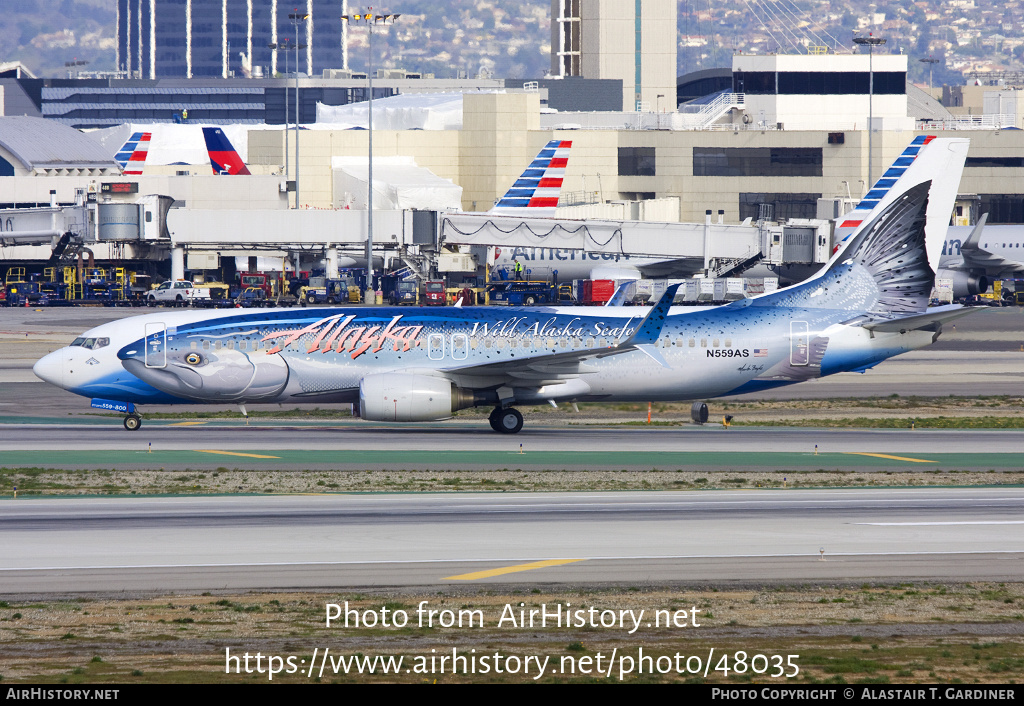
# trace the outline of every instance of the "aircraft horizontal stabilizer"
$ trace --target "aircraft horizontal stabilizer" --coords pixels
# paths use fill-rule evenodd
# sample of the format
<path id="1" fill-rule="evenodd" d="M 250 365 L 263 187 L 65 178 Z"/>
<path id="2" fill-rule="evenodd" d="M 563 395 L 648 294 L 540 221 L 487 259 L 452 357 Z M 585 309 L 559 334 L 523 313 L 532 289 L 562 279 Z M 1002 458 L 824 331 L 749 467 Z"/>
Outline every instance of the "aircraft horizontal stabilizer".
<path id="1" fill-rule="evenodd" d="M 963 307 L 959 305 L 932 308 L 925 313 L 892 320 L 871 322 L 863 324 L 863 328 L 873 331 L 890 333 L 895 332 L 902 333 L 917 330 L 940 331 L 943 324 L 970 314 L 977 310 L 976 308 Z"/>

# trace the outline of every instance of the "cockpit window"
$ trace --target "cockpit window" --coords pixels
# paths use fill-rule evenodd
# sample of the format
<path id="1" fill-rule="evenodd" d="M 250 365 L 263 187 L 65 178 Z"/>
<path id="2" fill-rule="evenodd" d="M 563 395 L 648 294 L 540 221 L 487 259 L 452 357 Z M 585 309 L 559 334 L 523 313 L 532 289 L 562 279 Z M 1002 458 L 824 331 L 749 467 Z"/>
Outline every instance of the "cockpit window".
<path id="1" fill-rule="evenodd" d="M 82 347 L 93 350 L 105 347 L 110 344 L 110 339 L 106 337 L 96 338 L 90 338 L 80 337 L 75 339 L 70 345 L 72 347 Z"/>

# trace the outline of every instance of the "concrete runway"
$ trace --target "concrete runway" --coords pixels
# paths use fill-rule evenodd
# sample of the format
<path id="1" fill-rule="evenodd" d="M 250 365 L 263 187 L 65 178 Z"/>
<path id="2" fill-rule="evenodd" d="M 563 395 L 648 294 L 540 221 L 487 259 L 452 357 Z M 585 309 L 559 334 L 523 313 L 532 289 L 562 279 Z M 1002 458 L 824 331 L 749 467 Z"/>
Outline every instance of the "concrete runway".
<path id="1" fill-rule="evenodd" d="M 0 558 L 0 593 L 17 593 L 144 590 L 268 589 L 497 583 L 609 583 L 946 579 L 1018 580 L 1024 563 L 1024 489 L 949 489 L 620 493 L 363 495 L 173 498 L 56 498 L 4 501 L 0 524 L 5 549 Z"/>
<path id="2" fill-rule="evenodd" d="M 1024 430 L 815 429 L 771 427 L 739 427 L 726 430 L 720 426 L 655 428 L 635 427 L 576 427 L 533 425 L 513 437 L 495 434 L 484 421 L 411 425 L 354 422 L 282 426 L 268 422 L 257 426 L 216 423 L 185 427 L 177 423 L 147 423 L 139 432 L 125 432 L 118 421 L 100 419 L 84 424 L 0 424 L 0 443 L 5 467 L 26 467 L 148 469 L 211 469 L 219 467 L 305 471 L 326 468 L 345 470 L 493 470 L 513 468 L 542 470 L 723 468 L 772 470 L 840 468 L 870 472 L 897 470 L 1019 470 L 1024 467 Z"/>
<path id="3" fill-rule="evenodd" d="M 0 515 L 0 593 L 139 590 L 282 588 L 395 585 L 422 586 L 471 581 L 605 583 L 909 579 L 1018 580 L 1024 558 L 1024 495 L 1016 488 L 976 489 L 694 492 L 690 493 L 443 495 L 163 498 L 3 499 Z M 776 468 L 849 466 L 860 469 L 977 467 L 1021 468 L 1024 431 L 813 430 L 760 428 L 604 429 L 548 426 L 534 419 L 515 438 L 493 434 L 482 421 L 403 426 L 355 422 L 245 426 L 227 421 L 188 426 L 147 421 L 139 433 L 123 432 L 119 420 L 76 416 L 91 412 L 87 401 L 33 379 L 31 364 L 90 326 L 136 312 L 110 309 L 7 310 L 0 321 L 0 417 L 33 416 L 32 424 L 0 424 L 4 465 L 201 468 L 225 465 L 257 468 L 376 467 L 416 468 L 561 467 L 565 468 L 718 466 Z M 743 399 L 797 399 L 902 395 L 1024 395 L 1024 316 L 1019 309 L 985 310 L 962 320 L 936 346 L 888 361 L 865 375 L 845 374 Z M 503 567 L 547 561 L 543 568 L 493 573 Z M 233 453 L 203 458 L 201 449 Z M 239 455 L 254 452 L 277 458 L 259 459 Z"/>

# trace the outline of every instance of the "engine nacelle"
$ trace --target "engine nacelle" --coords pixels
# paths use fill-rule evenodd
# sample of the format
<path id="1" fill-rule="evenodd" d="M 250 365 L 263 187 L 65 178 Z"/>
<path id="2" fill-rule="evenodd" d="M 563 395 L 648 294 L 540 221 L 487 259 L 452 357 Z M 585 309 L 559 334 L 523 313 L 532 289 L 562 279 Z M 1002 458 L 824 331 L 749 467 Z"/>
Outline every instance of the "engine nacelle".
<path id="1" fill-rule="evenodd" d="M 396 373 L 383 373 L 364 377 L 360 383 L 360 417 L 372 421 L 395 421 L 404 422 L 435 421 L 450 418 L 454 412 L 474 405 L 474 395 L 457 387 L 450 381 L 442 378 L 423 375 Z"/>
<path id="2" fill-rule="evenodd" d="M 956 299 L 985 293 L 989 288 L 989 281 L 985 275 L 961 270 L 940 269 L 936 274 L 936 280 L 943 279 L 950 280 L 952 284 L 953 298 Z"/>

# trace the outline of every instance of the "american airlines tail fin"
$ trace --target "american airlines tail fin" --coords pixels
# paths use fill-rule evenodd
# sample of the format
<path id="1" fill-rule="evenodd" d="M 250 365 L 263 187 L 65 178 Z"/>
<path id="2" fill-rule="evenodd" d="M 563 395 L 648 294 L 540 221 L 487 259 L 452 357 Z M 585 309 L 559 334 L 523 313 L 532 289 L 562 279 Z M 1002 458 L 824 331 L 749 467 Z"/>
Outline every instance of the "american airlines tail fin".
<path id="1" fill-rule="evenodd" d="M 891 202 L 893 195 L 908 187 L 908 181 L 921 171 L 915 167 L 919 160 L 934 153 L 936 137 L 931 135 L 918 135 L 876 182 L 854 209 L 838 220 L 834 235 L 837 250 L 863 223 L 867 221 L 879 206 L 884 206 Z M 926 229 L 928 234 L 927 239 L 928 261 L 933 270 L 937 270 L 943 242 L 953 206 L 966 153 L 966 146 L 961 157 L 950 162 L 946 168 L 954 170 L 956 179 L 947 179 L 940 176 L 942 172 L 932 172 L 936 179 L 929 199 L 930 203 Z M 945 146 L 949 141 L 945 139 L 937 141 Z"/>
<path id="2" fill-rule="evenodd" d="M 553 217 L 557 206 L 570 150 L 572 145 L 572 141 L 552 140 L 547 143 L 529 166 L 505 194 L 488 213 L 494 215 L 528 217 Z"/>
<path id="3" fill-rule="evenodd" d="M 250 175 L 250 172 L 226 136 L 220 128 L 212 127 L 202 127 L 203 133 L 212 168 L 214 174 L 227 175 Z"/>
<path id="4" fill-rule="evenodd" d="M 914 156 L 883 194 L 879 194 L 875 202 L 827 265 L 816 275 L 803 283 L 746 301 L 758 306 L 783 306 L 803 308 L 827 308 L 849 311 L 848 323 L 867 323 L 891 320 L 926 312 L 935 272 L 929 263 L 930 237 L 926 232 L 933 227 L 945 228 L 952 210 L 966 155 L 969 141 L 961 138 L 928 140 L 928 150 Z M 742 300 L 733 306 L 743 306 Z"/>
<path id="5" fill-rule="evenodd" d="M 152 134 L 148 132 L 134 132 L 116 153 L 115 158 L 125 175 L 141 175 L 147 158 Z"/>

